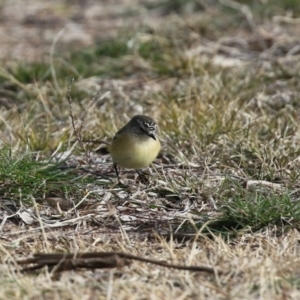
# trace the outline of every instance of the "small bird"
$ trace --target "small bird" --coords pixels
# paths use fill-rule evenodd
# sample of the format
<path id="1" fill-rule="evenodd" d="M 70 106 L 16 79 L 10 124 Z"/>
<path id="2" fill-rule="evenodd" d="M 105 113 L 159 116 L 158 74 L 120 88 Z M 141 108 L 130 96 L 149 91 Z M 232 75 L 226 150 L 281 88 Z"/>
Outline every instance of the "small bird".
<path id="1" fill-rule="evenodd" d="M 107 147 L 106 152 L 110 153 L 112 158 L 115 171 L 118 179 L 119 179 L 119 174 L 117 166 L 136 170 L 141 177 L 141 175 L 138 170 L 149 166 L 157 156 L 161 148 L 161 145 L 156 135 L 157 125 L 152 118 L 144 115 L 136 115 L 123 127 L 116 133 L 111 144 Z"/>

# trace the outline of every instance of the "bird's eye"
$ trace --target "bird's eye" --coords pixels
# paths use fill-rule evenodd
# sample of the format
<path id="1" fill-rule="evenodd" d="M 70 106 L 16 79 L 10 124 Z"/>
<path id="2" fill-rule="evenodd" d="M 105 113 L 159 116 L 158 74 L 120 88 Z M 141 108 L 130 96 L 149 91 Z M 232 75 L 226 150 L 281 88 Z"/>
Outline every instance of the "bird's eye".
<path id="1" fill-rule="evenodd" d="M 149 126 L 148 129 L 150 131 L 155 131 L 155 127 L 153 126 Z"/>
<path id="2" fill-rule="evenodd" d="M 147 123 L 145 124 L 148 130 L 151 131 L 155 131 L 156 129 L 156 124 L 151 123 Z"/>

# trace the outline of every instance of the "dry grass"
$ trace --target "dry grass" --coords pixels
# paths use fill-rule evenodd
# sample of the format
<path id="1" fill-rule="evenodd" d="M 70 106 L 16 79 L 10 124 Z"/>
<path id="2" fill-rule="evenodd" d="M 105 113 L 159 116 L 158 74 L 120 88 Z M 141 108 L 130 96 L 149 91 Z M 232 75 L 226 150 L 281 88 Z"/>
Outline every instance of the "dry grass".
<path id="1" fill-rule="evenodd" d="M 2 63 L 0 70 L 0 121 L 2 146 L 0 152 L 0 255 L 1 299 L 299 299 L 299 229 L 300 215 L 299 192 L 300 117 L 299 80 L 299 23 L 300 9 L 298 1 L 243 1 L 243 5 L 230 0 L 206 1 L 117 1 L 112 5 L 108 2 L 81 1 L 77 4 L 31 0 L 26 8 L 21 1 L 1 2 L 2 28 L 8 27 L 11 37 L 3 40 Z M 149 171 L 149 185 L 142 184 L 131 170 L 122 170 L 122 185 L 118 185 L 109 158 L 94 152 L 101 140 L 109 141 L 118 128 L 134 115 L 142 113 L 152 116 L 159 124 L 163 151 Z M 216 275 L 171 269 L 138 262 L 117 269 L 77 270 L 56 274 L 51 268 L 30 274 L 22 274 L 15 262 L 33 253 L 74 252 L 122 252 L 181 265 L 207 265 L 224 272 Z M 69 96 L 68 85 L 74 79 Z M 72 104 L 70 117 L 68 97 Z"/>

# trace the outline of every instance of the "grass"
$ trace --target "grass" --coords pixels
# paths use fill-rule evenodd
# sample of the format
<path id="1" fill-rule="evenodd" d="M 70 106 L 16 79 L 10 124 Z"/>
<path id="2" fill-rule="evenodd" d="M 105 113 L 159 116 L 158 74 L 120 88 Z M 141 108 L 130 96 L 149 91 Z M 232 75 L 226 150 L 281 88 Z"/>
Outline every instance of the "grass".
<path id="1" fill-rule="evenodd" d="M 1 160 L 0 170 L 1 190 L 2 195 L 17 203 L 20 201 L 24 204 L 31 206 L 32 204 L 32 197 L 38 198 L 40 203 L 42 203 L 44 198 L 52 196 L 68 197 L 69 198 L 77 197 L 83 194 L 83 190 L 86 185 L 92 181 L 88 179 L 88 174 L 79 174 L 73 169 L 67 169 L 63 167 L 64 160 L 55 161 L 60 157 L 53 158 L 53 157 L 43 159 L 42 161 L 38 153 L 30 151 L 23 153 L 22 152 L 12 153 L 11 148 L 7 146 L 2 149 L 0 154 Z"/>
<path id="2" fill-rule="evenodd" d="M 0 164 L 0 267 L 1 299 L 51 299 L 55 298 L 72 299 L 128 299 L 270 299 L 297 298 L 300 294 L 297 277 L 299 268 L 299 152 L 299 57 L 297 47 L 299 32 L 295 19 L 299 14 L 298 1 L 223 1 L 192 1 L 138 3 L 130 9 L 121 1 L 114 7 L 102 4 L 107 13 L 105 36 L 100 36 L 93 23 L 97 18 L 84 19 L 95 42 L 89 47 L 57 47 L 51 60 L 47 56 L 49 45 L 42 60 L 31 61 L 3 60 L 0 72 L 0 119 L 1 135 Z M 121 251 L 160 260 L 189 265 L 208 265 L 224 272 L 218 276 L 175 270 L 133 262 L 130 266 L 109 270 L 79 270 L 61 273 L 59 280 L 48 268 L 30 275 L 15 271 L 15 261 L 36 252 L 86 252 L 90 251 Z M 162 152 L 149 171 L 149 184 L 142 184 L 131 170 L 121 170 L 123 186 L 117 184 L 110 157 L 97 154 L 96 150 L 103 140 L 109 141 L 117 130 L 134 115 L 141 113 L 152 116 L 159 123 Z M 133 27 L 124 26 L 124 13 L 129 11 Z M 31 216 L 31 223 L 26 222 L 26 213 Z M 41 34 L 40 48 L 45 42 Z M 84 13 L 89 5 L 81 7 Z M 75 11 L 80 8 L 70 5 Z"/>
<path id="3" fill-rule="evenodd" d="M 299 221 L 299 203 L 292 201 L 291 197 L 287 194 L 274 195 L 274 194 L 265 192 L 253 191 L 246 192 L 241 189 L 241 193 L 239 196 L 236 192 L 230 201 L 226 196 L 222 209 L 224 212 L 223 218 L 236 225 L 236 228 L 251 228 L 252 231 L 256 231 L 268 226 L 276 225 L 279 226 L 286 221 L 288 226 L 288 220 L 292 220 L 292 223 L 297 224 Z M 261 189 L 265 189 L 262 185 Z"/>

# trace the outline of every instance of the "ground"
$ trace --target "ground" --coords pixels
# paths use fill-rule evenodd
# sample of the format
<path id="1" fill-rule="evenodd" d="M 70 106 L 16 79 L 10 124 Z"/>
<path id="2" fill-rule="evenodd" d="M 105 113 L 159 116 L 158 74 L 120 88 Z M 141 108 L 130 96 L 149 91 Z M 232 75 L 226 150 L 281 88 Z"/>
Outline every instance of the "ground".
<path id="1" fill-rule="evenodd" d="M 0 124 L 1 128 L 0 173 L 0 299 L 296 299 L 300 297 L 299 280 L 300 254 L 299 242 L 300 206 L 299 202 L 300 108 L 299 88 L 300 66 L 300 4 L 298 0 L 242 0 L 163 0 L 67 1 L 9 0 L 0 2 Z M 136 114 L 146 114 L 157 120 L 162 150 L 155 162 L 145 171 L 148 182 L 143 182 L 133 170 L 121 170 L 121 183 L 116 179 L 110 156 L 101 154 L 98 150 L 110 142 L 115 132 Z M 38 254 L 73 253 L 74 257 L 67 269 L 60 258 L 56 261 L 61 268 L 39 258 Z M 102 252 L 123 253 L 104 260 L 82 261 L 84 268 L 79 268 L 78 255 L 89 252 L 101 256 Z M 207 271 L 173 269 L 165 263 L 183 266 L 209 267 Z M 147 259 L 160 261 L 161 265 L 123 258 L 124 253 Z M 31 268 L 41 263 L 40 269 L 24 272 L 24 268 Z M 112 262 L 109 268 L 102 268 L 105 262 Z"/>

